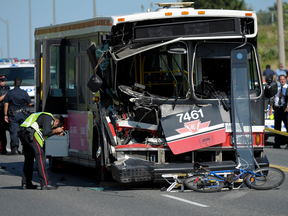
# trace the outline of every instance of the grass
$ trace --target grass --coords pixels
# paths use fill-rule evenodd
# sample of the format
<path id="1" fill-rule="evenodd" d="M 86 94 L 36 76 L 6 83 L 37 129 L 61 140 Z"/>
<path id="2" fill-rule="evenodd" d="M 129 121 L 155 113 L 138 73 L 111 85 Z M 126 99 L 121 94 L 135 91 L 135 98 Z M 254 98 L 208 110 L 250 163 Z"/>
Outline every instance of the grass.
<path id="1" fill-rule="evenodd" d="M 271 26 L 259 26 L 258 33 L 258 51 L 260 59 L 261 70 L 264 71 L 265 69 L 267 64 L 269 64 L 274 71 L 279 68 L 279 64 L 278 45 L 278 40 L 277 25 L 273 26 L 269 25 Z M 287 51 L 286 52 L 286 63 L 288 59 Z"/>

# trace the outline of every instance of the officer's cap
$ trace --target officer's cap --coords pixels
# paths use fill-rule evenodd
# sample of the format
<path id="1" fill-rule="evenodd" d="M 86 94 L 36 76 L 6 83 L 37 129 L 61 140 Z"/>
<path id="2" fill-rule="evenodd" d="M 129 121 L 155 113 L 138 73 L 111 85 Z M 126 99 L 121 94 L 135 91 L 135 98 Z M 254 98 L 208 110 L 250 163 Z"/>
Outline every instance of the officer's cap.
<path id="1" fill-rule="evenodd" d="M 6 78 L 6 74 L 2 74 L 4 75 L 0 75 L 0 81 L 6 81 L 7 79 Z"/>

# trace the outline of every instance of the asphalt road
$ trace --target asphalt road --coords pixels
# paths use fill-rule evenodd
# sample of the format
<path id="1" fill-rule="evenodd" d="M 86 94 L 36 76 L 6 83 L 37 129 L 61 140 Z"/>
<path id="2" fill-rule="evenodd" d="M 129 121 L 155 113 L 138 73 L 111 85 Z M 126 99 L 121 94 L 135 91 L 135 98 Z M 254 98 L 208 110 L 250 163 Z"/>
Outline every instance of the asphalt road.
<path id="1" fill-rule="evenodd" d="M 208 194 L 204 194 L 191 191 L 179 192 L 179 190 L 174 190 L 171 192 L 161 192 L 160 189 L 165 184 L 155 185 L 139 185 L 129 186 L 114 185 L 113 187 L 108 184 L 100 184 L 95 174 L 95 170 L 76 166 L 71 166 L 62 173 L 49 173 L 53 183 L 59 186 L 58 190 L 49 191 L 35 190 L 21 190 L 21 184 L 22 168 L 24 159 L 22 155 L 18 156 L 6 156 L 0 155 L 0 165 L 6 169 L 0 169 L 0 201 L 1 199 L 0 215 L 11 216 L 20 215 L 24 216 L 43 215 L 60 215 L 64 216 L 81 215 L 118 215 L 192 215 L 250 215 L 254 214 L 261 215 L 287 215 L 288 207 L 287 203 L 288 197 L 288 179 L 279 187 L 275 189 L 264 191 L 259 191 L 246 188 L 245 187 L 238 190 L 224 191 Z M 288 150 L 270 148 L 271 142 L 270 137 L 265 148 L 265 152 L 272 165 L 288 168 Z M 38 178 L 35 171 L 33 179 L 35 184 L 39 184 Z"/>

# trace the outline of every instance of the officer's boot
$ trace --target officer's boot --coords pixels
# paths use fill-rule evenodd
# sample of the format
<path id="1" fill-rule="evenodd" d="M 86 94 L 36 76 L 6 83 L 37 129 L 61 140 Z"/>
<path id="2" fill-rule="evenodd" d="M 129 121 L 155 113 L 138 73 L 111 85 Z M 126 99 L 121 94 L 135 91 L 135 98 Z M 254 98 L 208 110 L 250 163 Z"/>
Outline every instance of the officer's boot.
<path id="1" fill-rule="evenodd" d="M 13 146 L 11 149 L 11 152 L 6 155 L 19 155 L 18 151 L 18 147 L 17 146 Z"/>

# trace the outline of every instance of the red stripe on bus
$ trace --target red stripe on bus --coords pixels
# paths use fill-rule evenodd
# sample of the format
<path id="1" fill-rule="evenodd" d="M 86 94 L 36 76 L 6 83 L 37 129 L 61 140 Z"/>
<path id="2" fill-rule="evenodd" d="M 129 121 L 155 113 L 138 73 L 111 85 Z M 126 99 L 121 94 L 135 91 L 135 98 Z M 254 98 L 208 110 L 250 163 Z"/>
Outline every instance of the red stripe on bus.
<path id="1" fill-rule="evenodd" d="M 108 123 L 113 136 L 114 138 L 116 135 L 116 134 L 113 126 L 111 122 L 109 123 Z"/>

